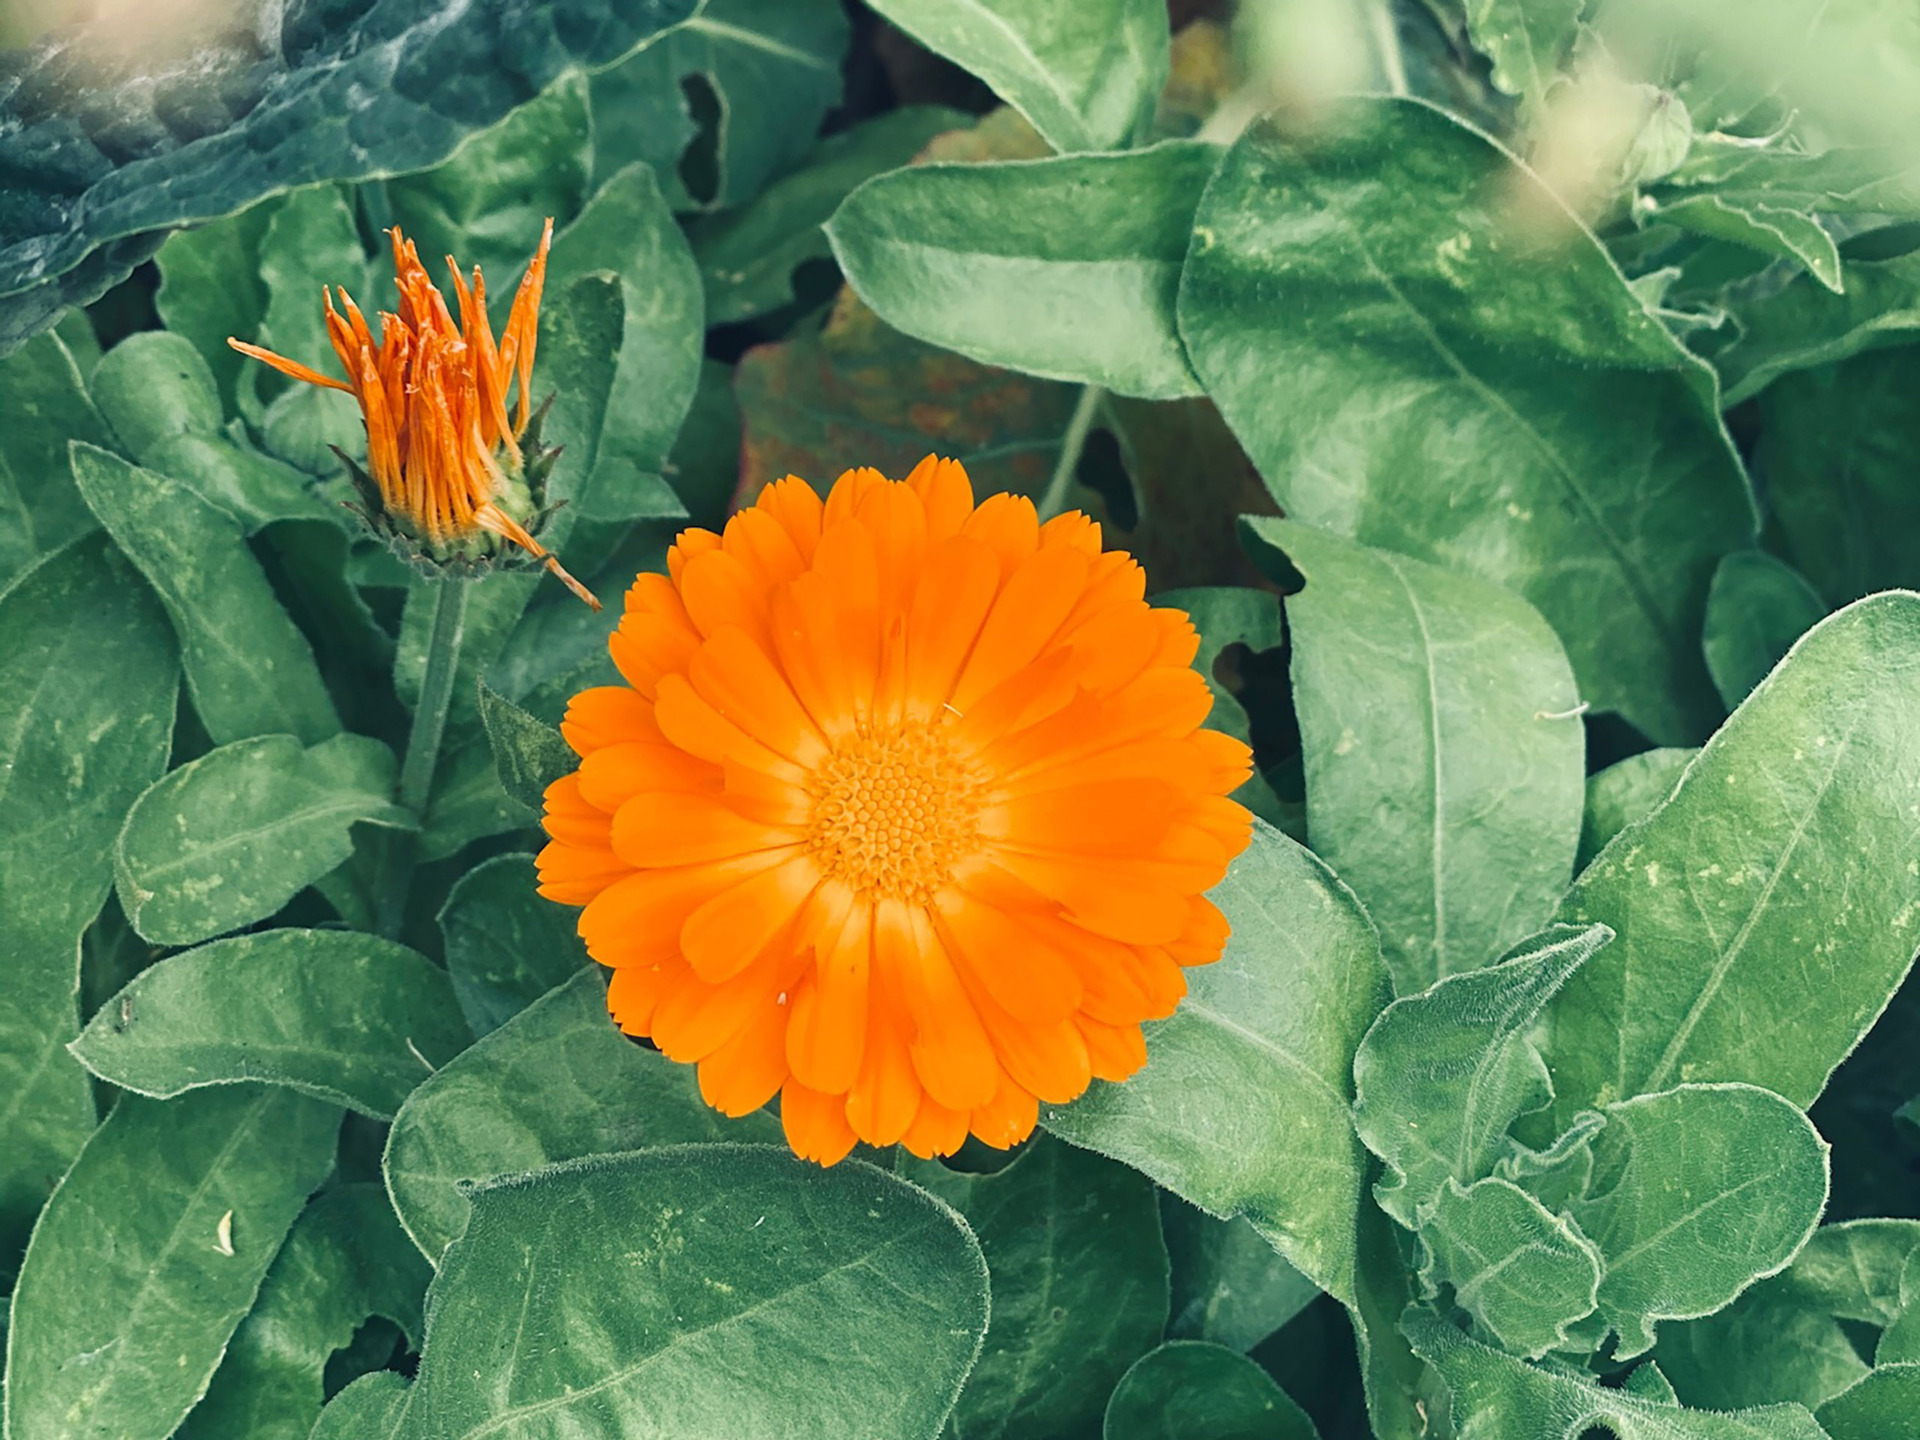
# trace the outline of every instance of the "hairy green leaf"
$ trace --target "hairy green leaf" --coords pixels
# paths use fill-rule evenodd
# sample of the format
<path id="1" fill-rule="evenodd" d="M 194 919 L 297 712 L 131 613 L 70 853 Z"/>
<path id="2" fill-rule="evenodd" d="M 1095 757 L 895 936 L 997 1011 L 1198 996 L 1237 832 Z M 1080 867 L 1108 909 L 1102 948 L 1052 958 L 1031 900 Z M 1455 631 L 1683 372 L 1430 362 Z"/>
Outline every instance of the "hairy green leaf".
<path id="1" fill-rule="evenodd" d="M 1906 1363 L 1877 1368 L 1849 1389 L 1824 1403 L 1816 1415 L 1829 1440 L 1892 1440 L 1912 1434 L 1915 1414 L 1920 1413 L 1920 1364 Z"/>
<path id="2" fill-rule="evenodd" d="M 344 1388 L 326 1404 L 306 1440 L 398 1440 L 405 1417 L 410 1386 L 404 1376 L 392 1370 L 381 1370 L 362 1376 Z"/>
<path id="3" fill-rule="evenodd" d="M 1759 299 L 1733 305 L 1741 333 L 1714 357 L 1726 390 L 1724 402 L 1729 407 L 1762 392 L 1784 374 L 1839 362 L 1876 346 L 1909 344 L 1920 325 L 1920 253 L 1878 261 L 1843 261 L 1844 294 L 1836 294 L 1806 275 L 1777 291 L 1762 291 Z"/>
<path id="4" fill-rule="evenodd" d="M 1256 1363 L 1233 1351 L 1210 1343 L 1177 1340 L 1158 1347 L 1132 1365 L 1113 1392 L 1105 1412 L 1102 1440 L 1320 1440 L 1312 1421 Z"/>
<path id="5" fill-rule="evenodd" d="M 1569 1218 L 1551 1213 L 1538 1200 L 1506 1179 L 1488 1177 L 1465 1187 L 1450 1177 L 1421 1217 L 1419 1234 L 1429 1256 L 1421 1276 L 1430 1296 L 1443 1283 L 1453 1287 L 1453 1299 L 1505 1350 L 1534 1360 L 1567 1343 L 1567 1327 L 1594 1311 L 1603 1268 L 1598 1250 Z"/>
<path id="6" fill-rule="evenodd" d="M 1777 1290 L 1786 1276 L 1760 1283 L 1715 1314 L 1688 1322 L 1661 1323 L 1655 1355 L 1685 1404 L 1720 1410 L 1791 1401 L 1816 1409 L 1870 1371 L 1835 1316 L 1794 1303 Z"/>
<path id="7" fill-rule="evenodd" d="M 545 724 L 483 683 L 479 686 L 479 710 L 502 787 L 510 797 L 536 812 L 542 807 L 544 792 L 554 781 L 578 768 L 579 759 L 555 727 Z"/>
<path id="8" fill-rule="evenodd" d="M 1169 1253 L 1171 1298 L 1167 1333 L 1170 1338 L 1208 1341 L 1246 1352 L 1287 1323 L 1317 1297 L 1319 1289 L 1281 1256 L 1243 1216 L 1221 1221 L 1167 1191 L 1160 1192 L 1163 1235 Z"/>
<path id="9" fill-rule="evenodd" d="M 576 931 L 574 913 L 537 895 L 538 874 L 531 855 L 499 855 L 472 868 L 454 885 L 437 917 L 454 994 L 475 1036 L 490 1034 L 552 989 L 572 978 L 588 962 L 587 952 Z"/>
<path id="10" fill-rule="evenodd" d="M 1723 558 L 1715 573 L 1706 611 L 1703 647 L 1709 671 L 1728 709 L 1736 708 L 1793 646 L 1795 641 L 1828 613 L 1826 605 L 1803 577 L 1790 567 L 1762 551 L 1737 551 Z"/>

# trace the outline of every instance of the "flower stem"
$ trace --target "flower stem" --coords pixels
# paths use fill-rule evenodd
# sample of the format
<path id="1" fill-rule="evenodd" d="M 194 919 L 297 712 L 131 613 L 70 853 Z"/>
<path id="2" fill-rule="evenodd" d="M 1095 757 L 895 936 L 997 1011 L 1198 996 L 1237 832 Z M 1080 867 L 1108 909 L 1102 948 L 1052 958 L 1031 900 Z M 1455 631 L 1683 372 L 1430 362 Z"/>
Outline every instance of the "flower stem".
<path id="1" fill-rule="evenodd" d="M 1102 386 L 1090 384 L 1083 388 L 1070 418 L 1056 466 L 1038 507 L 1039 519 L 1044 522 L 1058 515 L 1065 507 L 1075 473 L 1096 413 L 1106 393 Z"/>
<path id="2" fill-rule="evenodd" d="M 433 606 L 425 664 L 407 747 L 399 779 L 399 804 L 424 825 L 435 768 L 451 705 L 462 640 L 468 588 L 466 581 L 442 576 L 427 581 Z M 397 939 L 404 923 L 406 901 L 415 865 L 415 842 L 411 834 L 395 834 L 389 843 L 376 917 L 381 934 Z"/>

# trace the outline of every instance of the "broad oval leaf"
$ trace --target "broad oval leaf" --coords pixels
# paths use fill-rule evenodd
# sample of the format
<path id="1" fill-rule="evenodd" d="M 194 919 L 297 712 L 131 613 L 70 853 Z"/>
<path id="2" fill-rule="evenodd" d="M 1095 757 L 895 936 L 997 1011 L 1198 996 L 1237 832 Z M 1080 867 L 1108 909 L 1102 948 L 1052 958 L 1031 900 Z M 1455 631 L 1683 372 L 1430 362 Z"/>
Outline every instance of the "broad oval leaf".
<path id="1" fill-rule="evenodd" d="M 437 917 L 453 991 L 475 1037 L 485 1036 L 579 972 L 589 961 L 570 911 L 539 896 L 536 864 L 529 854 L 493 856 L 456 881 Z"/>
<path id="2" fill-rule="evenodd" d="M 1242 525 L 1256 559 L 1278 571 L 1277 551 L 1307 580 L 1286 601 L 1294 699 L 1302 736 L 1309 842 L 1357 894 L 1378 927 L 1398 994 L 1413 995 L 1440 978 L 1486 965 L 1549 919 L 1570 878 L 1584 800 L 1584 734 L 1572 673 L 1558 639 L 1527 601 L 1483 580 L 1352 543 L 1317 528 L 1284 520 L 1248 519 Z"/>
<path id="3" fill-rule="evenodd" d="M 1172 140 L 1142 151 L 987 164 L 926 164 L 878 176 L 851 193 L 826 228 L 847 281 L 884 320 L 903 332 L 985 362 L 1051 378 L 1100 385 L 1119 394 L 1164 399 L 1200 393 L 1175 328 L 1175 301 L 1196 205 L 1222 151 L 1209 143 Z"/>
<path id="4" fill-rule="evenodd" d="M 1810 630 L 1687 768 L 1671 798 L 1645 820 L 1622 831 L 1578 879 L 1562 908 L 1563 920 L 1610 925 L 1620 937 L 1567 985 L 1553 1005 L 1547 1051 L 1559 1116 L 1689 1081 L 1747 1081 L 1808 1105 L 1899 988 L 1920 942 L 1920 865 L 1885 861 L 1910 852 L 1920 782 L 1920 596 L 1895 592 L 1859 602 Z"/>
<path id="5" fill-rule="evenodd" d="M 1115 1388 L 1105 1411 L 1102 1440 L 1320 1440 L 1311 1420 L 1257 1363 L 1231 1350 L 1211 1343 L 1173 1340 L 1136 1361 Z"/>
<path id="6" fill-rule="evenodd" d="M 1626 758 L 1588 777 L 1580 843 L 1575 862 L 1576 872 L 1583 870 L 1615 836 L 1629 825 L 1646 818 L 1672 794 L 1683 771 L 1699 752 L 1696 748 L 1657 748 Z"/>
<path id="7" fill-rule="evenodd" d="M 1834 1315 L 1803 1306 L 1780 1287 L 1785 1275 L 1761 1282 L 1712 1315 L 1694 1321 L 1661 1323 L 1655 1357 L 1684 1402 L 1701 1408 L 1718 1409 L 1791 1401 L 1816 1409 L 1867 1374 L 1870 1368 Z"/>
<path id="8" fill-rule="evenodd" d="M 1744 475 L 1719 418 L 1714 378 L 1636 297 L 1605 253 L 1530 173 L 1482 134 L 1421 102 L 1372 98 L 1331 109 L 1307 136 L 1290 139 L 1269 123 L 1256 124 L 1231 148 L 1203 198 L 1179 298 L 1178 319 L 1191 363 L 1290 518 L 1480 576 L 1526 595 L 1563 639 L 1583 696 L 1665 743 L 1691 743 L 1721 713 L 1696 643 L 1712 568 L 1722 553 L 1751 544 L 1756 522 Z M 1517 206 L 1546 217 L 1550 235 L 1528 231 Z"/>
<path id="9" fill-rule="evenodd" d="M 278 929 L 222 940 L 167 958 L 145 970 L 99 1011 L 70 1049 L 92 1072 L 125 1089 L 164 1099 L 202 1086 L 252 1081 L 280 1084 L 380 1119 L 390 1119 L 415 1087 L 464 1048 L 469 1039 L 446 972 L 400 944 L 349 931 Z"/>
<path id="10" fill-rule="evenodd" d="M 1783 1270 L 1813 1232 L 1828 1196 L 1827 1146 L 1801 1111 L 1774 1093 L 1745 1084 L 1689 1085 L 1607 1106 L 1605 1126 L 1593 1141 L 1594 1167 L 1587 1194 L 1572 1205 L 1571 1216 L 1598 1248 L 1606 1265 L 1599 1292 L 1599 1319 L 1620 1336 L 1615 1358 L 1628 1359 L 1653 1346 L 1653 1321 L 1696 1318 L 1714 1312 L 1758 1279 Z"/>
<path id="11" fill-rule="evenodd" d="M 7 424 L 0 428 L 0 590 L 6 587 L 38 557 L 50 554 L 94 528 L 96 522 L 73 484 L 65 456 L 70 439 L 106 444 L 109 434 L 91 399 L 74 355 L 58 334 L 47 334 L 0 362 L 0 386 L 8 396 Z"/>
<path id="12" fill-rule="evenodd" d="M 1032 4 L 1017 0 L 877 0 L 872 7 L 930 49 L 978 75 L 1022 115 L 1060 152 L 1114 149 L 1130 143 L 1147 126 L 1170 67 L 1168 18 L 1161 0 L 1081 0 L 1074 4 Z"/>
<path id="13" fill-rule="evenodd" d="M 1734 552 L 1723 558 L 1715 573 L 1708 600 L 1703 641 L 1705 660 L 1719 692 L 1730 709 L 1738 706 L 1790 650 L 1795 640 L 1828 614 L 1828 608 L 1806 580 L 1786 564 L 1759 550 Z"/>
<path id="14" fill-rule="evenodd" d="M 396 1440 L 402 1433 L 410 1387 L 405 1377 L 396 1371 L 382 1370 L 363 1375 L 345 1387 L 326 1404 L 306 1440 Z"/>
<path id="15" fill-rule="evenodd" d="M 1211 896 L 1233 926 L 1223 958 L 1188 973 L 1189 992 L 1172 1018 L 1146 1026 L 1149 1062 L 1143 1071 L 1124 1084 L 1096 1083 L 1084 1098 L 1066 1107 L 1042 1107 L 1042 1124 L 1064 1139 L 1128 1163 L 1211 1214 L 1245 1215 L 1304 1275 L 1345 1302 L 1354 1296 L 1354 1224 L 1363 1199 L 1365 1160 L 1349 1119 L 1354 1050 L 1387 996 L 1387 979 L 1374 929 L 1350 891 L 1312 854 L 1256 819 L 1252 842 Z"/>
<path id="16" fill-rule="evenodd" d="M 1243 1216 L 1221 1221 L 1167 1191 L 1161 1191 L 1161 1222 L 1169 1257 L 1171 1298 L 1167 1333 L 1169 1338 L 1212 1342 L 1240 1352 L 1249 1351 L 1296 1316 L 1320 1294 L 1319 1288 L 1282 1257 Z"/>
<path id="17" fill-rule="evenodd" d="M 1566 1344 L 1568 1327 L 1594 1311 L 1603 1268 L 1599 1252 L 1568 1217 L 1551 1213 L 1534 1197 L 1505 1179 L 1490 1177 L 1464 1187 L 1451 1177 L 1421 1217 L 1419 1234 L 1428 1255 L 1421 1274 L 1429 1296 L 1443 1283 L 1453 1286 L 1454 1301 L 1505 1350 L 1534 1360 Z"/>
<path id="18" fill-rule="evenodd" d="M 173 635 L 162 608 L 105 535 L 94 534 L 43 560 L 0 595 L 0 934 L 6 937 L 0 976 L 0 1179 L 0 1278 L 12 1273 L 36 1213 L 97 1122 L 94 1100 L 86 1074 L 63 1050 L 79 1031 L 79 944 L 110 890 L 113 842 L 129 804 L 165 769 L 173 732 L 180 673 Z"/>
<path id="19" fill-rule="evenodd" d="M 678 1065 L 622 1036 L 607 1014 L 604 979 L 597 967 L 587 969 L 465 1051 L 411 1094 L 394 1124 L 383 1163 L 387 1184 L 404 1227 L 432 1262 L 468 1227 L 469 1204 L 461 1185 L 593 1155 L 710 1140 L 778 1141 L 780 1124 L 764 1112 L 730 1121 L 701 1102 L 693 1067 Z"/>
<path id="20" fill-rule="evenodd" d="M 169 1102 L 124 1095 L 78 1158 L 37 1224 L 13 1299 L 5 1397 L 7 1434 L 15 1440 L 68 1440 L 83 1433 L 125 1440 L 165 1440 L 199 1399 L 308 1195 L 332 1169 L 340 1110 L 322 1102 L 276 1087 L 232 1086 L 201 1091 Z"/>
<path id="21" fill-rule="evenodd" d="M 850 1160 L 824 1172 L 775 1147 L 696 1145 L 591 1159 L 475 1187 L 472 1225 L 448 1251 L 431 1293 L 426 1344 L 402 1433 L 417 1440 L 465 1440 L 502 1433 L 598 1440 L 734 1440 L 775 1434 L 794 1440 L 930 1440 L 939 1433 L 977 1351 L 987 1322 L 986 1268 L 970 1231 L 947 1206 L 863 1163 Z"/>
<path id="22" fill-rule="evenodd" d="M 353 850 L 348 830 L 355 821 L 410 827 L 411 819 L 389 801 L 395 766 L 390 749 L 369 737 L 344 734 L 307 749 L 288 735 L 270 735 L 225 745 L 173 771 L 146 791 L 127 814 L 116 850 L 116 886 L 126 918 L 143 937 L 158 944 L 188 945 L 270 916 L 303 888 L 345 861 Z"/>

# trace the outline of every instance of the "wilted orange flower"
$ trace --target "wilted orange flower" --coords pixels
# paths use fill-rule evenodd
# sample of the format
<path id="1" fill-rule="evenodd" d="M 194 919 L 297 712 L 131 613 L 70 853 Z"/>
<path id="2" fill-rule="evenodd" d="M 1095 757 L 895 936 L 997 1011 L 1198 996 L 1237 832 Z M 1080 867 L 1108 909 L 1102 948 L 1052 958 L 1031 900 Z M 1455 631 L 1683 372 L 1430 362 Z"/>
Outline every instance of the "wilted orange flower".
<path id="1" fill-rule="evenodd" d="M 719 535 L 690 528 L 668 552 L 668 575 L 639 575 L 609 649 L 626 683 L 576 695 L 561 728 L 583 763 L 547 790 L 541 892 L 584 909 L 578 926 L 592 956 L 612 969 L 608 1006 L 623 1029 L 698 1067 L 703 1098 L 729 1116 L 750 1112 L 779 1092 L 785 1131 L 797 1154 L 831 1165 L 860 1140 L 930 1155 L 953 1152 L 969 1132 L 1004 1148 L 1031 1134 L 1040 1102 L 1069 1102 L 1095 1078 L 1123 1080 L 1146 1060 L 1140 1022 L 1171 1013 L 1186 989 L 1182 968 L 1218 958 L 1228 925 L 1204 895 L 1249 840 L 1250 816 L 1225 796 L 1251 773 L 1247 747 L 1201 725 L 1211 706 L 1187 616 L 1145 604 L 1143 571 L 1127 554 L 1101 551 L 1099 526 L 1076 512 L 1040 525 L 1028 499 L 999 494 L 976 507 L 962 466 L 928 457 L 904 483 L 862 469 L 843 474 L 825 501 L 796 477 L 771 485 Z"/>
<path id="2" fill-rule="evenodd" d="M 599 601 L 564 570 L 525 527 L 533 507 L 521 443 L 531 419 L 530 386 L 537 339 L 538 312 L 553 227 L 550 219 L 514 300 L 505 330 L 496 345 L 487 311 L 484 278 L 476 265 L 469 285 L 451 256 L 447 258 L 461 315 L 458 325 L 420 261 L 416 248 L 396 227 L 391 232 L 400 313 L 380 312 L 381 334 L 377 343 L 353 298 L 340 288 L 344 317 L 335 308 L 331 287 L 322 288 L 329 337 L 348 378 L 344 382 L 255 345 L 230 337 L 229 345 L 299 381 L 352 394 L 360 405 L 367 435 L 368 464 L 387 517 L 403 517 L 417 534 L 437 547 L 488 532 L 537 557 L 580 597 L 599 610 Z M 519 395 L 511 423 L 506 399 L 516 377 Z"/>

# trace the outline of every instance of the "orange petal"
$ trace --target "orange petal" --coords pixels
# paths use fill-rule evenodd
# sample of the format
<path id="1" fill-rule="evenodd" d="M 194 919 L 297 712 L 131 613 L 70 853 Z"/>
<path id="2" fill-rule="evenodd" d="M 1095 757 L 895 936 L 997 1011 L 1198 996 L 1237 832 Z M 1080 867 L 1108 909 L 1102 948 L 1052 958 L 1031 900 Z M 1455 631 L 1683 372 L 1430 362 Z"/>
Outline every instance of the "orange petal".
<path id="1" fill-rule="evenodd" d="M 908 1050 L 919 1080 L 936 1099 L 956 1110 L 969 1110 L 991 1098 L 998 1083 L 998 1065 L 988 1038 L 925 914 L 899 900 L 883 899 L 875 907 L 874 942 L 875 964 L 888 970 L 888 984 L 901 998 L 914 1027 Z"/>
<path id="2" fill-rule="evenodd" d="M 580 916 L 579 931 L 591 954 L 607 965 L 652 964 L 679 957 L 679 935 L 689 916 L 712 898 L 784 859 L 780 852 L 769 851 L 719 864 L 690 866 L 671 869 L 631 870 L 593 899 Z"/>
<path id="3" fill-rule="evenodd" d="M 825 1094 L 809 1089 L 796 1080 L 789 1080 L 781 1092 L 781 1119 L 788 1143 L 798 1157 L 827 1167 L 836 1164 L 850 1152 L 857 1140 L 846 1117 L 846 1105 L 843 1096 Z"/>
<path id="4" fill-rule="evenodd" d="M 930 1095 L 923 1094 L 916 1114 L 900 1141 L 910 1152 L 923 1160 L 956 1153 L 964 1143 L 968 1132 L 969 1113 L 944 1107 Z"/>
<path id="5" fill-rule="evenodd" d="M 606 849 L 611 847 L 610 819 L 606 813 L 591 805 L 582 795 L 577 774 L 568 774 L 552 782 L 544 793 L 543 826 L 552 838 L 580 848 Z"/>
<path id="6" fill-rule="evenodd" d="M 991 551 L 980 542 L 956 536 L 931 549 L 910 606 L 906 623 L 906 672 L 904 688 L 910 711 L 926 719 L 942 713 L 996 597 L 1000 579 L 999 566 Z"/>
<path id="7" fill-rule="evenodd" d="M 1138 1025 L 1108 1025 L 1081 1015 L 1074 1020 L 1085 1040 L 1092 1074 L 1095 1078 L 1112 1082 L 1124 1081 L 1144 1066 L 1148 1057 L 1143 1035 Z"/>
<path id="8" fill-rule="evenodd" d="M 353 386 L 322 374 L 305 365 L 254 345 L 229 337 L 227 342 L 232 349 L 264 363 L 295 380 L 351 394 L 355 393 Z"/>
<path id="9" fill-rule="evenodd" d="M 701 1095 L 708 1105 L 731 1117 L 743 1116 L 764 1106 L 789 1079 L 784 1040 L 787 1010 L 776 1002 L 761 1008 L 741 1031 L 697 1065 Z"/>
<path id="10" fill-rule="evenodd" d="M 722 626 L 735 624 L 757 639 L 765 637 L 767 592 L 743 561 L 724 550 L 715 549 L 688 559 L 677 581 L 687 611 L 701 635 L 710 637 Z"/>
<path id="11" fill-rule="evenodd" d="M 901 1000 L 890 993 L 886 974 L 876 965 L 870 985 L 867 1037 L 859 1075 L 848 1093 L 846 1109 L 849 1122 L 862 1140 L 874 1146 L 888 1146 L 902 1139 L 921 1107 L 923 1088 L 913 1068 L 905 1031 L 911 1022 Z"/>
<path id="12" fill-rule="evenodd" d="M 811 858 L 800 852 L 713 896 L 690 914 L 679 931 L 680 949 L 696 973 L 709 984 L 724 981 L 746 969 L 787 928 L 820 881 L 819 872 Z"/>
<path id="13" fill-rule="evenodd" d="M 702 642 L 699 635 L 670 616 L 629 610 L 608 639 L 608 651 L 619 673 L 642 698 L 654 699 L 659 681 L 667 675 L 683 673 Z"/>
<path id="14" fill-rule="evenodd" d="M 549 900 L 571 905 L 585 905 L 618 880 L 634 873 L 633 869 L 606 849 L 574 847 L 554 840 L 540 851 L 537 862 L 541 894 Z"/>
<path id="15" fill-rule="evenodd" d="M 669 1058 L 686 1064 L 701 1061 L 720 1050 L 758 1018 L 765 1007 L 778 1004 L 783 1010 L 791 1008 L 780 997 L 790 995 L 790 988 L 804 971 L 808 956 L 773 946 L 749 969 L 719 985 L 708 985 L 692 975 L 662 1001 L 653 1018 L 653 1040 Z"/>
<path id="16" fill-rule="evenodd" d="M 690 661 L 686 672 L 693 687 L 715 710 L 761 744 L 801 766 L 813 767 L 828 755 L 828 744 L 780 671 L 743 629 L 729 625 L 716 630 Z"/>
<path id="17" fill-rule="evenodd" d="M 614 969 L 609 981 L 607 1000 L 610 1014 L 621 1030 L 628 1035 L 645 1036 L 649 1033 L 652 1017 L 661 997 L 681 981 L 686 973 L 684 967 L 657 967 L 624 966 Z"/>
<path id="18" fill-rule="evenodd" d="M 951 886 L 937 895 L 938 928 L 949 955 L 954 957 L 1000 1007 L 1022 1020 L 1040 1023 L 1062 1020 L 1078 1008 L 1083 989 L 1069 960 L 1033 931 L 993 905 Z"/>
<path id="19" fill-rule="evenodd" d="M 622 685 L 596 687 L 581 691 L 572 698 L 560 726 L 563 736 L 576 753 L 584 757 L 601 747 L 623 741 L 652 739 L 660 737 L 650 704 L 629 687 Z"/>
<path id="20" fill-rule="evenodd" d="M 612 849 L 636 867 L 668 867 L 692 865 L 791 846 L 801 838 L 797 834 L 744 818 L 715 796 L 677 792 L 641 795 L 623 805 L 612 821 Z"/>
<path id="21" fill-rule="evenodd" d="M 756 740 L 724 716 L 700 695 L 685 676 L 667 676 L 660 682 L 653 716 L 665 736 L 685 751 L 720 765 L 730 761 L 751 766 L 784 778 L 797 785 L 803 785 L 806 772 Z"/>
<path id="22" fill-rule="evenodd" d="M 671 745 L 641 742 L 621 742 L 596 749 L 582 761 L 578 774 L 580 796 L 594 807 L 611 815 L 636 796 L 659 791 L 718 794 L 721 776 L 717 768 Z"/>
<path id="23" fill-rule="evenodd" d="M 1187 896 L 1162 885 L 1143 884 L 1142 866 L 1111 860 L 1079 863 L 1069 859 L 1004 849 L 995 857 L 1001 866 L 1066 907 L 1067 917 L 1096 934 L 1133 944 L 1163 944 L 1179 936 L 1187 923 Z"/>
<path id="24" fill-rule="evenodd" d="M 916 466 L 905 481 L 921 498 L 927 516 L 927 533 L 930 541 L 938 541 L 957 534 L 973 511 L 974 503 L 971 483 L 960 461 L 928 455 Z"/>
<path id="25" fill-rule="evenodd" d="M 727 523 L 722 533 L 723 548 L 743 564 L 762 592 L 789 581 L 805 571 L 808 561 L 785 528 L 774 516 L 757 507 L 737 512 Z"/>
<path id="26" fill-rule="evenodd" d="M 817 947 L 814 971 L 797 986 L 787 1036 L 787 1060 L 796 1078 L 822 1093 L 844 1095 L 858 1077 L 864 1054 L 869 1009 L 873 919 L 868 906 L 856 906 L 832 941 Z"/>
<path id="27" fill-rule="evenodd" d="M 994 552 L 1000 563 L 1003 577 L 1011 575 L 1015 568 L 1034 553 L 1038 546 L 1038 519 L 1033 503 L 1024 496 L 998 493 L 988 496 L 966 520 L 960 533 L 982 541 Z"/>
<path id="28" fill-rule="evenodd" d="M 1069 549 L 1042 550 L 1016 568 L 1005 582 L 954 689 L 952 704 L 962 712 L 1038 658 L 1073 606 L 1087 577 L 1087 557 Z"/>
<path id="29" fill-rule="evenodd" d="M 811 485 L 795 476 L 789 475 L 764 487 L 754 507 L 771 515 L 786 531 L 804 561 L 810 564 L 821 533 L 824 515 L 824 503 Z"/>
<path id="30" fill-rule="evenodd" d="M 989 1146 L 1006 1150 L 1028 1138 L 1037 1124 L 1037 1099 L 1003 1074 L 999 1088 L 991 1101 L 972 1110 L 969 1122 L 972 1133 Z"/>
<path id="31" fill-rule="evenodd" d="M 1015 794 L 982 812 L 979 829 L 984 837 L 1024 850 L 1061 851 L 1087 855 L 1141 856 L 1156 853 L 1168 831 L 1182 796 L 1170 785 L 1157 779 L 1133 777 L 1064 786 L 1036 793 Z"/>

